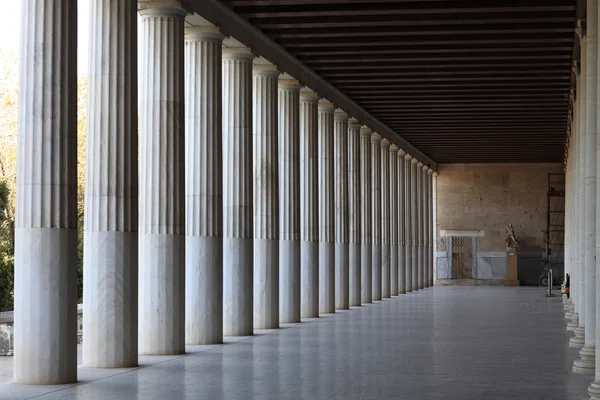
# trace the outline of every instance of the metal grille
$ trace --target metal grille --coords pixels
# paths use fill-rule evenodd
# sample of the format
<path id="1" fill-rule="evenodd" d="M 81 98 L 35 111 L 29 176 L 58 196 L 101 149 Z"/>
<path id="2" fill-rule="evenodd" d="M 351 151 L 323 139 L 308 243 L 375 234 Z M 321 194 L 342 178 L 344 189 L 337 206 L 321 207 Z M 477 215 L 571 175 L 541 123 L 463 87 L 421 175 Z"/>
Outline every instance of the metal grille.
<path id="1" fill-rule="evenodd" d="M 472 278 L 472 237 L 467 237 L 457 236 L 452 238 L 452 279 L 468 279 Z"/>

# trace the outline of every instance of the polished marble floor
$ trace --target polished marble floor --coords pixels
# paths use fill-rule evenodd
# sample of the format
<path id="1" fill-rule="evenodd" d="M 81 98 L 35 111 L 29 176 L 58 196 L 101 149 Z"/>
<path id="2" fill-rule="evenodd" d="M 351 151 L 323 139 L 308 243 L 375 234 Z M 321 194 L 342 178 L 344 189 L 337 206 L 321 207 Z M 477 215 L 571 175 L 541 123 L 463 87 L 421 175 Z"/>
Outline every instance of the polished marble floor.
<path id="1" fill-rule="evenodd" d="M 567 332 L 560 297 L 546 298 L 542 288 L 466 287 L 436 287 L 297 324 L 245 338 L 228 338 L 225 345 L 189 347 L 186 356 L 170 357 L 142 357 L 140 368 L 117 370 L 79 369 L 80 384 L 59 386 L 24 386 L 7 383 L 0 385 L 0 399 L 190 399 L 343 399 L 470 400 L 489 399 L 574 400 L 587 399 L 586 393 L 591 377 L 572 374 L 571 367 L 578 350 L 568 347 L 568 340 L 572 334 Z"/>

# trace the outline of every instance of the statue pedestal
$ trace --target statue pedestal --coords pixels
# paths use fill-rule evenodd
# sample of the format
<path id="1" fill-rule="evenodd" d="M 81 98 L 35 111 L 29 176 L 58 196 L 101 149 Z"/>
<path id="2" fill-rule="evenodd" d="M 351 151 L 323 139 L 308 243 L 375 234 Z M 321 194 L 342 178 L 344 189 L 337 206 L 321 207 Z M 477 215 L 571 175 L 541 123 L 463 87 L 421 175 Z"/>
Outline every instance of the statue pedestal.
<path id="1" fill-rule="evenodd" d="M 504 286 L 519 286 L 520 283 L 518 279 L 518 253 L 515 249 L 507 248 L 507 255 L 506 260 L 507 258 L 506 271 L 506 279 L 504 282 Z"/>

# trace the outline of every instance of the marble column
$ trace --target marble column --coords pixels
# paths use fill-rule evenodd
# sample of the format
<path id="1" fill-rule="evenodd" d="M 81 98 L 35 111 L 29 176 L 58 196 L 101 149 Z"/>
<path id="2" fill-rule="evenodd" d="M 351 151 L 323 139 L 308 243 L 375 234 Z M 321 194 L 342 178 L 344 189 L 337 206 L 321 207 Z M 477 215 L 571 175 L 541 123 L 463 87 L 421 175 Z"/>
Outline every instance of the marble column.
<path id="1" fill-rule="evenodd" d="M 424 195 L 423 186 L 423 162 L 417 162 L 416 181 L 416 207 L 415 211 L 416 235 L 417 259 L 417 289 L 423 289 L 424 276 L 423 259 L 423 229 L 424 225 L 423 212 Z"/>
<path id="2" fill-rule="evenodd" d="M 390 296 L 398 296 L 398 266 L 399 268 L 398 259 L 399 252 L 398 239 L 398 199 L 397 195 L 398 191 L 398 147 L 395 145 L 391 145 L 389 151 L 389 206 L 390 212 L 389 216 L 390 226 Z"/>
<path id="3" fill-rule="evenodd" d="M 382 228 L 381 210 L 382 206 L 381 199 L 381 145 L 382 137 L 376 133 L 372 133 L 371 138 L 371 197 L 372 207 L 371 211 L 372 215 L 372 253 L 371 258 L 372 266 L 372 301 L 378 301 L 382 299 Z"/>
<path id="4" fill-rule="evenodd" d="M 333 149 L 334 135 L 334 104 L 322 98 L 318 104 L 318 191 L 319 247 L 319 314 L 335 313 L 335 233 L 334 172 L 334 153 Z"/>
<path id="5" fill-rule="evenodd" d="M 429 202 L 428 177 L 429 167 L 425 165 L 423 168 L 422 177 L 422 194 L 423 198 L 422 203 L 422 232 L 421 236 L 422 244 L 422 267 L 423 287 L 424 289 L 428 287 L 429 277 L 428 278 L 429 266 L 428 241 L 429 225 L 428 218 Z"/>
<path id="6" fill-rule="evenodd" d="M 319 316 L 319 235 L 318 160 L 318 95 L 310 89 L 302 88 L 300 94 L 300 180 L 301 184 L 300 191 L 301 225 L 301 314 L 302 318 L 314 318 Z"/>
<path id="7" fill-rule="evenodd" d="M 411 204 L 410 208 L 411 212 L 411 264 L 412 290 L 416 292 L 419 288 L 418 281 L 419 276 L 418 251 L 419 247 L 418 232 L 418 225 L 419 221 L 418 214 L 418 198 L 419 186 L 417 166 L 419 162 L 416 158 L 411 159 L 411 171 L 410 200 Z"/>
<path id="8" fill-rule="evenodd" d="M 412 183 L 413 167 L 413 162 L 415 159 L 407 153 L 404 158 L 405 161 L 404 166 L 405 177 L 404 188 L 404 240 L 405 244 L 404 248 L 405 252 L 404 266 L 405 270 L 405 293 L 409 293 L 413 291 L 413 227 L 412 207 L 413 187 Z"/>
<path id="9" fill-rule="evenodd" d="M 344 111 L 337 109 L 334 114 L 334 186 L 335 190 L 334 197 L 335 249 L 335 309 L 339 309 L 344 310 L 349 308 L 349 222 L 348 218 L 349 214 L 348 167 L 348 116 Z"/>
<path id="10" fill-rule="evenodd" d="M 427 287 L 433 287 L 433 280 L 434 258 L 434 242 L 433 238 L 434 234 L 434 229 L 433 202 L 433 175 L 434 171 L 429 168 L 427 180 L 428 184 L 428 234 L 427 241 L 428 263 L 428 276 Z"/>
<path id="11" fill-rule="evenodd" d="M 117 368 L 137 366 L 138 348 L 138 196 L 137 51 L 137 7 L 134 1 L 113 2 L 106 0 L 92 0 L 90 4 L 90 47 L 87 124 L 87 141 L 84 240 L 84 258 L 83 365 L 98 368 Z"/>
<path id="12" fill-rule="evenodd" d="M 578 206 L 577 210 L 578 216 L 578 234 L 577 249 L 579 262 L 578 267 L 576 307 L 578 314 L 578 325 L 575 329 L 575 335 L 568 344 L 572 347 L 583 347 L 585 342 L 585 326 L 587 322 L 585 309 L 586 305 L 585 286 L 586 278 L 585 241 L 585 199 L 586 191 L 585 186 L 586 166 L 587 120 L 586 122 L 587 102 L 587 61 L 586 57 L 587 49 L 587 38 L 584 32 L 581 38 L 581 85 L 579 92 L 581 101 L 579 112 L 580 125 L 578 168 Z"/>
<path id="13" fill-rule="evenodd" d="M 14 299 L 14 382 L 24 384 L 59 384 L 76 382 L 77 376 L 77 130 L 77 0 L 28 0 L 21 2 L 21 55 L 20 62 L 17 179 L 15 238 Z"/>
<path id="14" fill-rule="evenodd" d="M 380 184 L 381 189 L 380 193 L 381 199 L 381 274 L 382 278 L 381 285 L 381 294 L 382 298 L 390 298 L 391 286 L 390 245 L 390 182 L 389 177 L 390 173 L 389 160 L 389 152 L 391 143 L 386 139 L 381 140 L 381 161 Z"/>
<path id="15" fill-rule="evenodd" d="M 223 48 L 222 64 L 223 98 L 223 230 L 223 322 L 223 334 L 229 336 L 245 336 L 253 334 L 253 271 L 254 251 L 253 228 L 253 142 L 252 131 L 253 125 L 252 72 L 254 56 L 248 48 L 231 48 Z"/>
<path id="16" fill-rule="evenodd" d="M 148 2 L 148 7 L 161 7 L 140 9 L 142 25 L 141 47 L 140 138 L 139 152 L 140 156 L 139 273 L 139 353 L 144 354 L 180 354 L 185 352 L 185 185 L 184 177 L 185 161 L 184 140 L 184 20 L 186 11 L 178 7 L 179 2 Z M 168 3 L 170 7 L 166 8 L 164 3 Z"/>
<path id="17" fill-rule="evenodd" d="M 586 24 L 587 35 L 586 69 L 586 111 L 585 115 L 586 127 L 584 193 L 585 203 L 583 228 L 585 232 L 584 240 L 585 284 L 585 326 L 584 345 L 580 353 L 580 359 L 574 362 L 573 371 L 577 373 L 594 374 L 595 370 L 596 324 L 596 226 L 600 221 L 596 221 L 596 205 L 597 151 L 597 107 L 598 27 L 598 0 L 588 0 Z"/>
<path id="18" fill-rule="evenodd" d="M 435 285 L 435 280 L 437 273 L 436 271 L 437 265 L 436 255 L 435 254 L 437 250 L 437 217 L 436 213 L 437 205 L 437 178 L 438 174 L 437 172 L 433 172 L 431 180 L 432 194 L 431 199 L 432 209 L 431 213 L 432 217 L 431 229 L 432 231 L 431 238 L 432 242 L 431 246 L 432 266 L 430 285 L 433 286 Z"/>
<path id="19" fill-rule="evenodd" d="M 273 329 L 279 327 L 279 213 L 278 136 L 278 78 L 280 74 L 272 64 L 255 64 L 253 68 L 253 194 L 254 248 L 254 329 Z"/>
<path id="20" fill-rule="evenodd" d="M 280 307 L 279 315 L 280 323 L 293 323 L 300 322 L 301 316 L 300 298 L 301 300 L 300 284 L 301 280 L 300 263 L 300 159 L 299 112 L 300 86 L 298 81 L 289 79 L 279 79 L 279 127 L 278 131 L 279 139 L 278 143 L 279 151 L 279 215 L 280 233 L 279 256 L 280 278 L 279 285 Z"/>
<path id="21" fill-rule="evenodd" d="M 363 304 L 373 302 L 372 289 L 372 258 L 373 248 L 372 227 L 371 170 L 371 138 L 372 132 L 368 127 L 364 126 L 360 130 L 360 172 L 361 194 L 360 214 L 361 218 L 361 300 Z"/>
<path id="22" fill-rule="evenodd" d="M 360 163 L 360 125 L 356 119 L 350 119 L 348 123 L 348 216 L 349 220 L 348 224 L 349 228 L 349 306 L 361 306 L 361 196 Z"/>
<path id="23" fill-rule="evenodd" d="M 398 219 L 398 295 L 406 294 L 406 254 L 405 215 L 405 188 L 406 184 L 405 167 L 405 162 L 406 153 L 401 149 L 399 149 L 397 155 L 397 167 L 398 181 L 396 194 L 398 203 L 398 212 L 397 210 Z"/>
<path id="24" fill-rule="evenodd" d="M 185 338 L 187 344 L 216 344 L 223 342 L 223 227 L 222 210 L 223 204 L 222 147 L 222 48 L 223 36 L 216 27 L 186 27 L 185 32 L 185 112 L 186 214 L 186 231 Z"/>

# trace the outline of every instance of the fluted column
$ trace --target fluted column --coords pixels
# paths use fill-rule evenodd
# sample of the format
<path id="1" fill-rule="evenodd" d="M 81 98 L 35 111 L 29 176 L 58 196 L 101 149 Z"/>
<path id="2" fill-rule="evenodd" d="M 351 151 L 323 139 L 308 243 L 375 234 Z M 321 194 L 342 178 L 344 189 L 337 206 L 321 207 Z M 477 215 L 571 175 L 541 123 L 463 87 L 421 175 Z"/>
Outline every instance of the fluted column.
<path id="1" fill-rule="evenodd" d="M 223 343 L 223 230 L 222 121 L 222 48 L 223 36 L 216 27 L 187 27 L 185 31 L 185 111 L 186 213 L 186 260 L 185 335 L 187 344 L 210 344 Z"/>
<path id="2" fill-rule="evenodd" d="M 77 69 L 77 2 L 73 0 L 22 0 L 17 173 L 17 211 L 15 233 L 14 365 L 13 374 L 14 382 L 25 384 L 55 384 L 76 382 L 77 378 L 77 191 Z"/>
<path id="3" fill-rule="evenodd" d="M 414 158 L 411 161 L 411 181 L 410 200 L 411 204 L 410 208 L 411 212 L 411 270 L 412 283 L 411 286 L 413 291 L 417 291 L 419 288 L 418 282 L 419 276 L 418 251 L 419 247 L 418 232 L 418 226 L 419 222 L 418 213 L 418 194 L 420 186 L 418 179 L 417 163 L 420 162 Z"/>
<path id="4" fill-rule="evenodd" d="M 372 219 L 372 255 L 371 259 L 372 265 L 372 300 L 377 301 L 382 299 L 382 229 L 381 210 L 382 206 L 381 199 L 381 145 L 382 137 L 376 133 L 371 134 L 371 183 L 372 187 L 371 194 L 372 209 L 371 207 Z"/>
<path id="5" fill-rule="evenodd" d="M 381 140 L 381 169 L 380 173 L 381 201 L 381 294 L 382 298 L 390 298 L 391 286 L 390 245 L 390 182 L 389 177 L 390 173 L 389 158 L 390 142 L 386 139 Z"/>
<path id="6" fill-rule="evenodd" d="M 137 76 L 137 9 L 135 1 L 114 2 L 106 0 L 93 0 L 90 4 L 90 47 L 87 128 L 87 141 L 84 240 L 84 265 L 83 364 L 88 367 L 108 368 L 137 366 L 138 353 L 138 173 Z"/>
<path id="7" fill-rule="evenodd" d="M 334 156 L 333 152 L 334 126 L 334 104 L 322 98 L 318 105 L 318 152 L 319 156 L 318 165 L 318 179 L 319 187 L 318 191 L 319 205 L 319 309 L 320 314 L 335 313 L 335 246 L 334 242 L 335 234 L 334 209 Z"/>
<path id="8" fill-rule="evenodd" d="M 180 2 L 148 2 L 150 8 L 140 10 L 142 24 L 141 47 L 140 147 L 139 281 L 139 353 L 144 354 L 180 354 L 185 352 L 185 188 L 184 173 L 185 163 L 184 140 L 184 18 L 187 12 L 178 6 Z"/>
<path id="9" fill-rule="evenodd" d="M 319 206 L 318 190 L 319 186 L 318 167 L 318 95 L 310 89 L 302 88 L 300 94 L 300 178 L 301 186 L 300 190 L 301 226 L 301 314 L 303 318 L 313 318 L 319 316 Z"/>
<path id="10" fill-rule="evenodd" d="M 585 340 L 585 334 L 586 314 L 585 310 L 586 304 L 585 288 L 586 276 L 585 243 L 585 200 L 586 188 L 585 190 L 586 162 L 587 124 L 586 118 L 587 102 L 587 61 L 586 57 L 587 49 L 587 38 L 584 31 L 581 40 L 581 72 L 580 76 L 581 86 L 579 90 L 580 101 L 579 114 L 579 126 L 580 132 L 578 144 L 579 148 L 578 167 L 578 191 L 577 198 L 578 228 L 578 233 L 577 250 L 579 262 L 578 263 L 577 285 L 575 289 L 577 293 L 576 300 L 576 310 L 578 313 L 578 325 L 575 329 L 575 335 L 568 344 L 572 347 L 583 347 Z"/>
<path id="11" fill-rule="evenodd" d="M 253 224 L 253 137 L 252 68 L 254 56 L 248 48 L 224 48 L 222 65 L 223 97 L 223 214 L 223 288 L 224 316 L 223 334 L 230 336 L 245 336 L 253 334 L 253 263 L 254 259 Z"/>
<path id="12" fill-rule="evenodd" d="M 348 115 L 343 111 L 338 109 L 334 113 L 334 186 L 335 190 L 334 197 L 335 213 L 334 217 L 335 231 L 335 309 L 349 309 L 349 235 L 348 206 L 349 202 L 348 181 Z"/>
<path id="13" fill-rule="evenodd" d="M 418 289 L 423 289 L 424 276 L 423 259 L 423 230 L 424 225 L 423 210 L 424 193 L 423 186 L 423 163 L 419 162 L 417 165 L 416 178 L 416 235 L 417 257 L 417 281 Z"/>
<path id="14" fill-rule="evenodd" d="M 583 228 L 585 232 L 584 244 L 585 248 L 585 310 L 585 341 L 584 346 L 580 352 L 580 359 L 574 362 L 573 371 L 577 373 L 594 374 L 595 370 L 596 336 L 596 254 L 597 250 L 596 241 L 596 228 L 598 223 L 596 207 L 597 175 L 597 85 L 598 51 L 598 0 L 588 0 L 586 24 L 587 29 L 586 76 L 586 116 L 585 173 L 584 181 L 585 199 L 585 220 Z"/>
<path id="15" fill-rule="evenodd" d="M 431 198 L 432 210 L 432 220 L 431 227 L 432 231 L 431 238 L 432 242 L 431 244 L 432 268 L 430 284 L 431 286 L 435 286 L 436 270 L 436 258 L 435 254 L 437 250 L 437 217 L 436 213 L 437 205 L 437 179 L 438 173 L 433 171 L 431 180 L 432 194 Z"/>
<path id="16" fill-rule="evenodd" d="M 389 205 L 390 213 L 389 212 L 390 235 L 390 296 L 398 296 L 398 211 L 398 199 L 397 195 L 398 187 L 398 170 L 397 159 L 398 147 L 395 145 L 391 145 L 389 151 Z"/>
<path id="17" fill-rule="evenodd" d="M 422 288 L 424 289 L 428 287 L 428 251 L 427 247 L 428 229 L 428 184 L 427 182 L 429 167 L 424 165 L 422 170 L 421 177 L 422 186 L 421 193 L 422 197 L 421 206 L 421 216 L 422 220 L 421 229 L 421 243 L 422 241 L 421 250 L 422 255 L 421 257 L 422 279 Z"/>
<path id="18" fill-rule="evenodd" d="M 432 288 L 433 284 L 434 253 L 433 244 L 434 229 L 433 202 L 433 170 L 429 168 L 427 180 L 428 188 L 428 214 L 427 243 L 428 263 L 427 286 Z"/>
<path id="19" fill-rule="evenodd" d="M 404 204 L 404 227 L 405 255 L 405 293 L 410 293 L 413 289 L 413 229 L 412 225 L 413 221 L 412 214 L 412 195 L 413 197 L 412 183 L 413 157 L 407 153 L 404 158 L 405 162 L 404 166 L 405 166 Z"/>
<path id="20" fill-rule="evenodd" d="M 398 205 L 397 209 L 398 221 L 398 290 L 398 294 L 406 294 L 406 242 L 405 225 L 406 221 L 405 210 L 405 191 L 406 185 L 405 166 L 405 162 L 406 153 L 401 149 L 399 149 L 397 155 L 397 167 L 398 181 L 396 194 Z"/>
<path id="21" fill-rule="evenodd" d="M 356 119 L 350 119 L 348 123 L 348 202 L 349 234 L 349 306 L 361 306 L 361 192 L 360 169 L 360 125 Z"/>
<path id="22" fill-rule="evenodd" d="M 371 303 L 373 299 L 372 296 L 372 249 L 373 245 L 372 230 L 372 208 L 371 161 L 371 138 L 372 132 L 368 127 L 364 126 L 360 130 L 360 170 L 361 192 L 361 206 L 360 210 L 361 222 L 361 299 L 362 303 Z"/>
<path id="23" fill-rule="evenodd" d="M 301 316 L 300 302 L 301 297 L 300 290 L 301 275 L 300 268 L 300 159 L 299 112 L 300 86 L 296 80 L 279 79 L 279 114 L 278 118 L 279 126 L 278 132 L 279 160 L 279 220 L 280 228 L 279 257 L 280 276 L 279 285 L 280 306 L 279 317 L 281 323 L 291 323 L 300 322 Z"/>
<path id="24" fill-rule="evenodd" d="M 272 64 L 255 64 L 253 70 L 253 104 L 254 110 L 253 127 L 253 177 L 254 252 L 254 327 L 258 329 L 271 329 L 279 327 L 279 212 L 278 139 L 278 78 L 280 74 Z"/>

